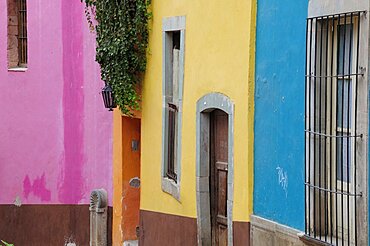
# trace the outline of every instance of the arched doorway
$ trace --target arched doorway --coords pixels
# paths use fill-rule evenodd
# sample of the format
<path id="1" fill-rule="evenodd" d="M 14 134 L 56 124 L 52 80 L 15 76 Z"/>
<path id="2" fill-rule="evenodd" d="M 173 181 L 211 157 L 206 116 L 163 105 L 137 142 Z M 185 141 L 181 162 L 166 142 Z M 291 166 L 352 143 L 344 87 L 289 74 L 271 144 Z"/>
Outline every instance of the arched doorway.
<path id="1" fill-rule="evenodd" d="M 197 212 L 198 240 L 198 245 L 233 245 L 232 213 L 233 203 L 233 140 L 234 106 L 230 99 L 225 95 L 218 93 L 209 93 L 197 101 L 197 139 L 196 152 Z"/>

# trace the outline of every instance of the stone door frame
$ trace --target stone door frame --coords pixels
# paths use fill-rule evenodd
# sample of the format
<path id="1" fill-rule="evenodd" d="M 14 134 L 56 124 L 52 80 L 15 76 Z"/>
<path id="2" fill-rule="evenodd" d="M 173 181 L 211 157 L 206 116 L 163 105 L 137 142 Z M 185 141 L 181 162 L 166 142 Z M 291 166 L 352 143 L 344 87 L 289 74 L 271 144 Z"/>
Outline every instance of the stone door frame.
<path id="1" fill-rule="evenodd" d="M 212 240 L 211 235 L 210 204 L 209 178 L 210 168 L 209 160 L 210 148 L 209 144 L 210 136 L 210 112 L 216 109 L 224 111 L 228 116 L 228 180 L 227 189 L 228 193 L 227 202 L 228 243 L 229 246 L 233 246 L 233 232 L 232 221 L 233 199 L 234 169 L 234 153 L 233 149 L 234 143 L 234 105 L 230 98 L 223 94 L 219 93 L 210 93 L 205 95 L 197 101 L 196 118 L 196 191 L 197 213 L 198 245 L 211 245 Z"/>

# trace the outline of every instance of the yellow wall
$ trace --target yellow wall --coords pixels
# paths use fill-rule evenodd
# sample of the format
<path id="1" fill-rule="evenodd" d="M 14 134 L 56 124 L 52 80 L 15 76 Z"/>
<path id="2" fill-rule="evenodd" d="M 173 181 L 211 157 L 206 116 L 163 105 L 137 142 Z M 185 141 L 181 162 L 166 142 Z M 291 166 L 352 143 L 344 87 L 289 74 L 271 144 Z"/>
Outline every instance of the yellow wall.
<path id="1" fill-rule="evenodd" d="M 249 216 L 252 210 L 253 158 L 253 124 L 254 64 L 255 27 L 256 2 L 251 0 L 216 0 L 212 1 L 196 0 L 178 0 L 174 1 L 164 0 L 154 1 L 152 3 L 153 19 L 151 25 L 147 71 L 143 85 L 142 96 L 142 134 L 141 142 L 142 152 L 141 173 L 142 177 L 141 196 L 141 209 L 191 217 L 196 217 L 196 174 L 195 170 L 196 134 L 196 101 L 207 93 L 220 92 L 228 96 L 235 103 L 234 148 L 234 198 L 233 221 L 249 221 Z M 186 16 L 184 84 L 181 177 L 181 203 L 161 190 L 162 104 L 162 17 Z"/>

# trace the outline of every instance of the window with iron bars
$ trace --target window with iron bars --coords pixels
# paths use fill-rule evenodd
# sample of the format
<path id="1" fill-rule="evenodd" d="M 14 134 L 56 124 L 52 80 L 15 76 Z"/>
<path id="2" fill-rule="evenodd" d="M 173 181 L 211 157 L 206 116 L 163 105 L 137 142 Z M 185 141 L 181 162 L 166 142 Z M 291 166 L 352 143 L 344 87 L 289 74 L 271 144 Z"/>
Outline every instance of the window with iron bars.
<path id="1" fill-rule="evenodd" d="M 357 142 L 363 136 L 357 131 L 358 119 L 358 100 L 365 100 L 358 97 L 359 78 L 364 74 L 359 66 L 361 22 L 364 12 L 352 12 L 309 18 L 307 19 L 305 99 L 305 193 L 306 204 L 305 209 L 305 233 L 309 238 L 334 245 L 358 245 L 357 234 L 358 223 L 357 212 L 357 200 L 362 194 L 358 192 L 357 167 L 358 163 L 356 154 Z"/>
<path id="2" fill-rule="evenodd" d="M 166 52 L 167 54 L 167 59 L 166 63 L 169 67 L 168 71 L 170 75 L 166 81 L 167 93 L 166 106 L 167 116 L 167 120 L 165 129 L 167 132 L 166 134 L 168 138 L 167 141 L 167 157 L 166 176 L 171 179 L 177 184 L 177 175 L 178 169 L 177 165 L 178 161 L 177 151 L 178 145 L 178 121 L 179 99 L 179 74 L 180 44 L 180 38 L 181 34 L 180 31 L 172 31 L 170 32 L 166 32 L 166 36 L 169 44 L 168 44 Z"/>
<path id="3" fill-rule="evenodd" d="M 177 180 L 177 175 L 175 165 L 176 160 L 175 159 L 176 149 L 177 121 L 177 117 L 178 109 L 176 105 L 172 103 L 168 103 L 168 108 L 167 106 L 168 112 L 168 154 L 167 165 L 167 169 L 166 176 L 170 178 L 176 182 Z"/>
<path id="4" fill-rule="evenodd" d="M 27 66 L 28 53 L 27 42 L 27 0 L 7 0 L 7 13 L 8 17 L 7 30 L 7 51 L 8 65 L 8 69 L 20 68 L 26 68 Z"/>
<path id="5" fill-rule="evenodd" d="M 26 0 L 18 0 L 18 5 L 19 10 L 18 19 L 18 27 L 19 31 L 18 38 L 18 49 L 19 61 L 18 66 L 21 67 L 26 67 L 27 65 L 27 53 L 28 55 L 27 46 L 27 7 Z"/>

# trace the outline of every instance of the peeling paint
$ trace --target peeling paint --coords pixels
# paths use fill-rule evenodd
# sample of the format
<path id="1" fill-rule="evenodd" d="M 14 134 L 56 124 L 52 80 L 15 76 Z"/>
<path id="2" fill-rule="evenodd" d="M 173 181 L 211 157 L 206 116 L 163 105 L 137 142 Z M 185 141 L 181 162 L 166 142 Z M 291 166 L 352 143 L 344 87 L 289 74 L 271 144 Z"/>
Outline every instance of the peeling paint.
<path id="1" fill-rule="evenodd" d="M 282 1 L 259 0 L 257 10 L 256 59 L 255 74 L 256 82 L 255 86 L 254 163 L 254 184 L 253 211 L 255 215 L 303 231 L 305 227 L 304 216 L 305 211 L 304 186 L 304 150 L 304 87 L 305 65 L 306 34 L 305 30 L 307 13 L 307 1 L 289 1 L 289 3 Z"/>
<path id="2" fill-rule="evenodd" d="M 21 207 L 22 203 L 21 198 L 18 196 L 17 195 L 14 201 L 14 205 L 18 207 Z"/>
<path id="3" fill-rule="evenodd" d="M 44 173 L 40 176 L 42 177 L 37 177 L 32 183 L 28 175 L 24 178 L 23 185 L 23 192 L 26 199 L 28 198 L 30 194 L 32 194 L 41 199 L 41 201 L 50 201 L 51 199 L 51 192 L 50 190 L 46 188 L 45 173 Z"/>
<path id="4" fill-rule="evenodd" d="M 0 65 L 1 69 L 0 76 L 1 114 L 7 117 L 0 117 L 0 150 L 0 172 L 3 177 L 0 181 L 1 192 L 0 203 L 13 206 L 17 194 L 22 201 L 22 205 L 31 204 L 40 205 L 63 204 L 88 204 L 90 191 L 97 187 L 105 188 L 108 192 L 109 206 L 112 206 L 112 115 L 106 112 L 101 98 L 98 93 L 104 83 L 101 81 L 99 64 L 94 61 L 96 43 L 95 34 L 90 32 L 84 14 L 84 7 L 80 1 L 65 0 L 61 1 L 27 1 L 27 7 L 31 13 L 28 17 L 29 23 L 39 23 L 35 25 L 29 25 L 28 28 L 33 37 L 29 39 L 29 54 L 32 58 L 26 72 L 7 72 L 6 28 L 7 24 L 6 11 L 6 1 L 0 1 L 0 47 Z M 42 200 L 33 192 L 33 181 L 45 173 L 46 190 Z M 47 191 L 51 192 L 50 199 Z M 24 179 L 28 174 L 28 180 Z"/>
<path id="5" fill-rule="evenodd" d="M 68 246 L 78 246 L 76 243 L 74 238 L 72 234 L 71 236 L 66 236 L 65 239 L 65 244 L 63 245 Z"/>
<path id="6" fill-rule="evenodd" d="M 140 178 L 138 177 L 133 177 L 135 178 L 131 178 L 129 182 L 129 185 L 134 188 L 140 188 L 141 182 Z"/>

